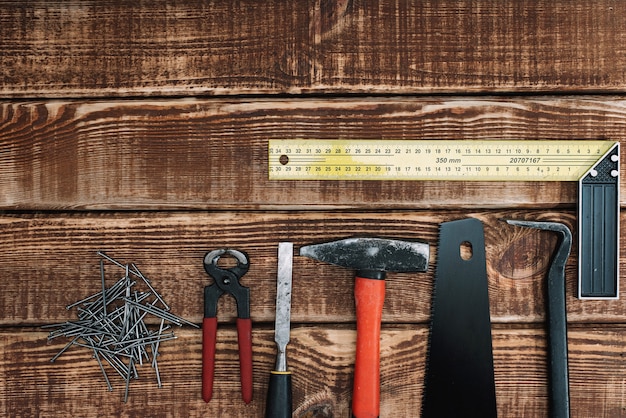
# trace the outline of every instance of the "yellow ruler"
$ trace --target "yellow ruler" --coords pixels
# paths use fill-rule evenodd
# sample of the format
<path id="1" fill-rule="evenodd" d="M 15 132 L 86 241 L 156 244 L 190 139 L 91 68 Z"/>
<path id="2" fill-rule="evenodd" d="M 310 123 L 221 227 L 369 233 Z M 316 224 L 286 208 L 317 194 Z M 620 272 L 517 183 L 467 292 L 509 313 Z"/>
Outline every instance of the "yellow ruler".
<path id="1" fill-rule="evenodd" d="M 339 140 L 291 139 L 289 140 L 269 140 L 269 180 L 411 180 L 482 181 L 577 181 L 617 143 L 613 141 L 594 141 L 578 140 L 572 141 L 498 140 Z"/>
<path id="2" fill-rule="evenodd" d="M 292 140 L 269 140 L 269 180 L 434 180 L 457 181 L 579 181 L 578 214 L 578 248 L 579 272 L 578 297 L 582 299 L 615 299 L 619 297 L 619 236 L 620 194 L 619 190 L 620 158 L 618 142 L 585 140 L 566 141 L 478 140 L 330 140 L 290 139 Z"/>

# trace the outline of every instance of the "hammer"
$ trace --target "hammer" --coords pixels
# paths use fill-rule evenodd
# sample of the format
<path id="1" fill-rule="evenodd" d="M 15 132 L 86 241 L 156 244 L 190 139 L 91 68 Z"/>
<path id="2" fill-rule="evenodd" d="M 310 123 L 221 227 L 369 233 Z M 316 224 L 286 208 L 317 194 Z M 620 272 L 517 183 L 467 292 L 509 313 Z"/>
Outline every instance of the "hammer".
<path id="1" fill-rule="evenodd" d="M 352 415 L 357 418 L 379 416 L 380 391 L 380 331 L 385 290 L 385 272 L 423 272 L 427 270 L 429 261 L 429 244 L 422 242 L 410 242 L 378 238 L 349 238 L 336 241 L 301 247 L 299 254 L 321 261 L 356 270 L 354 294 L 355 298 L 357 327 L 356 358 L 355 363 L 352 408 Z"/>

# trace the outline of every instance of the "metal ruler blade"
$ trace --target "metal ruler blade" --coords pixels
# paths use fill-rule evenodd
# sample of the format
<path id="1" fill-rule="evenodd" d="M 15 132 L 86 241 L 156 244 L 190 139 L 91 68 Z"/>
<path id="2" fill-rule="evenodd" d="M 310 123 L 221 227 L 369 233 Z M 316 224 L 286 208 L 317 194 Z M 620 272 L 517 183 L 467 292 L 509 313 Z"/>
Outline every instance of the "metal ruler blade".
<path id="1" fill-rule="evenodd" d="M 340 140 L 293 139 L 293 140 L 269 140 L 269 180 L 435 180 L 458 181 L 576 181 L 614 145 L 613 141 L 579 141 L 451 140 Z"/>
<path id="2" fill-rule="evenodd" d="M 619 193 L 620 155 L 619 143 L 614 141 L 577 140 L 428 140 L 291 139 L 287 140 L 270 140 L 268 150 L 268 172 L 270 180 L 370 180 L 409 181 L 413 180 L 470 181 L 579 181 L 578 217 L 579 229 L 579 284 L 578 297 L 582 299 L 616 299 L 619 295 L 619 220 L 620 208 Z"/>

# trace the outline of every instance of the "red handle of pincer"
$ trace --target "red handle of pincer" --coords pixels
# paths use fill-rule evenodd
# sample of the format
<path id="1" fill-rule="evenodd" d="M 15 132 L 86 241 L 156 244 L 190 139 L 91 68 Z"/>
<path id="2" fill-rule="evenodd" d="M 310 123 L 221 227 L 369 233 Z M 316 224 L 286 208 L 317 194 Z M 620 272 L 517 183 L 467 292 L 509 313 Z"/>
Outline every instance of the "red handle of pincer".
<path id="1" fill-rule="evenodd" d="M 252 323 L 250 318 L 242 319 L 238 317 L 237 322 L 238 341 L 240 365 L 240 376 L 242 395 L 243 401 L 247 404 L 252 401 L 253 385 L 252 347 Z"/>
<path id="2" fill-rule="evenodd" d="M 203 318 L 202 333 L 203 336 L 202 343 L 202 396 L 204 401 L 208 403 L 211 400 L 213 391 L 213 383 L 215 363 L 216 340 L 217 328 L 217 318 L 215 317 Z"/>

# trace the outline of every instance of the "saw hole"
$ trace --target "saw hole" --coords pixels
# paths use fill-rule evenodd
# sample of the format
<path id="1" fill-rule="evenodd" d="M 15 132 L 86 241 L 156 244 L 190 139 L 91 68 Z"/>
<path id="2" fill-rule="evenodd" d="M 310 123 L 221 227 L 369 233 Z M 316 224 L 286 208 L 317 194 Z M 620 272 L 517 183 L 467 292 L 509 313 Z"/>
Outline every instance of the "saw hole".
<path id="1" fill-rule="evenodd" d="M 472 245 L 469 241 L 465 241 L 460 244 L 460 249 L 459 247 L 460 252 L 460 256 L 463 260 L 467 261 L 471 259 L 473 255 L 473 250 Z"/>

